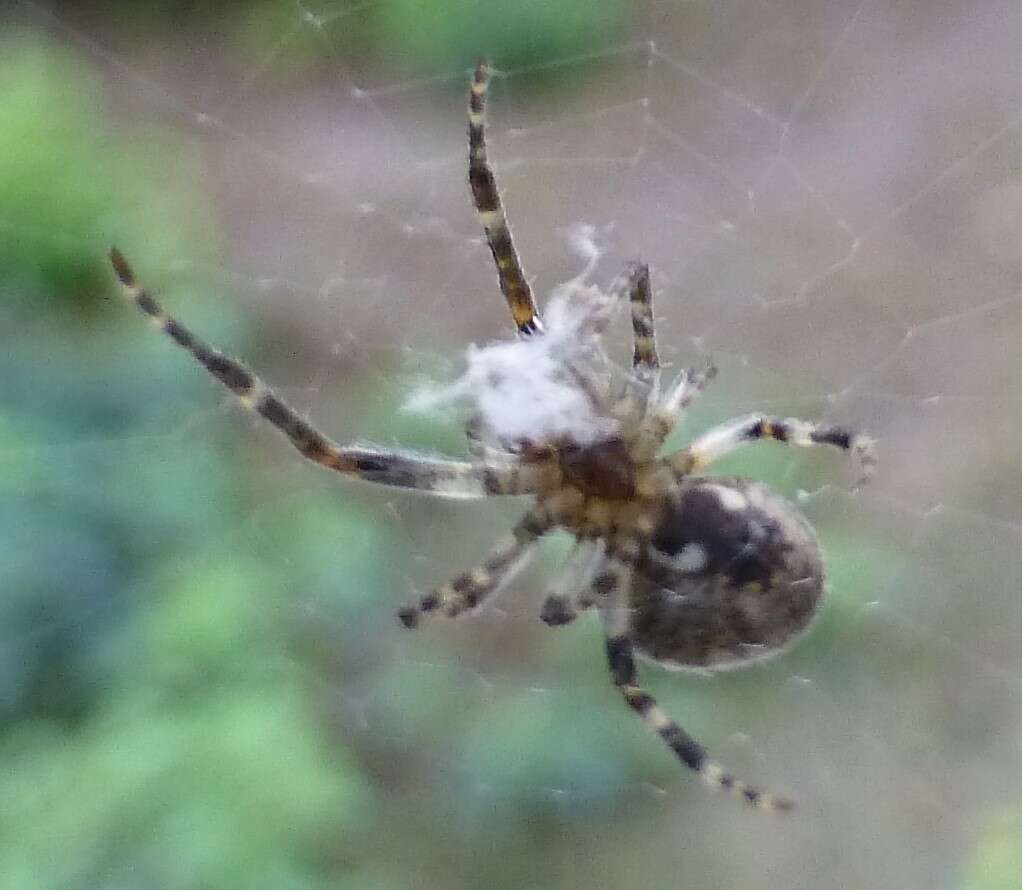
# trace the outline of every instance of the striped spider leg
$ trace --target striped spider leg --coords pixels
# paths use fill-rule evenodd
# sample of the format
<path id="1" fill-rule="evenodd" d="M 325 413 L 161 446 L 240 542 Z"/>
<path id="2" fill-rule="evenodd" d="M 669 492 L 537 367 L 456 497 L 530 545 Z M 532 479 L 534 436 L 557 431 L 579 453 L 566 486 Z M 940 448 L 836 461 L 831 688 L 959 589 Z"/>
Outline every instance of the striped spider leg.
<path id="1" fill-rule="evenodd" d="M 651 377 L 659 372 L 660 365 L 655 338 L 655 326 L 649 268 L 647 264 L 631 263 L 626 273 L 633 337 L 633 355 L 632 366 L 637 375 L 644 377 Z"/>
<path id="2" fill-rule="evenodd" d="M 714 427 L 699 437 L 687 447 L 671 455 L 666 459 L 675 471 L 684 474 L 702 472 L 714 462 L 744 445 L 764 439 L 777 441 L 787 445 L 806 448 L 825 444 L 844 451 L 855 458 L 860 468 L 859 484 L 864 484 L 873 476 L 877 462 L 875 440 L 841 426 L 813 423 L 793 418 L 784 419 L 753 414 Z"/>
<path id="3" fill-rule="evenodd" d="M 771 810 L 791 810 L 795 805 L 790 799 L 761 791 L 738 779 L 718 763 L 708 757 L 706 749 L 689 735 L 660 708 L 653 696 L 639 686 L 630 625 L 632 611 L 628 595 L 633 583 L 634 563 L 614 554 L 609 560 L 600 582 L 604 592 L 600 611 L 604 626 L 606 653 L 612 680 L 626 702 L 640 717 L 648 728 L 658 735 L 684 765 L 699 774 L 708 785 L 727 791 L 754 807 Z"/>
<path id="4" fill-rule="evenodd" d="M 609 293 L 620 299 L 627 299 L 630 307 L 633 352 L 631 378 L 627 381 L 624 394 L 612 407 L 612 414 L 631 420 L 637 429 L 632 445 L 633 457 L 639 460 L 653 460 L 685 410 L 693 404 L 717 374 L 717 368 L 710 362 L 701 369 L 685 369 L 665 391 L 661 391 L 662 370 L 656 345 L 656 333 L 649 265 L 633 261 L 609 288 Z"/>
<path id="5" fill-rule="evenodd" d="M 398 617 L 407 629 L 415 628 L 424 614 L 438 612 L 448 617 L 455 617 L 478 606 L 484 599 L 509 581 L 523 564 L 534 544 L 554 526 L 554 519 L 547 510 L 537 507 L 525 515 L 516 525 L 510 534 L 496 546 L 479 566 L 463 573 L 413 603 L 399 610 Z"/>
<path id="6" fill-rule="evenodd" d="M 710 362 L 702 370 L 688 369 L 682 372 L 666 392 L 660 393 L 661 368 L 656 347 L 656 335 L 650 274 L 647 264 L 632 263 L 626 273 L 627 290 L 630 304 L 633 336 L 633 372 L 638 380 L 648 387 L 648 402 L 643 413 L 640 430 L 640 442 L 636 444 L 636 455 L 652 459 L 673 430 L 683 412 L 694 403 L 717 373 L 716 367 Z"/>
<path id="7" fill-rule="evenodd" d="M 517 330 L 524 335 L 534 334 L 542 330 L 537 307 L 513 242 L 512 235 L 488 159 L 485 138 L 485 109 L 490 73 L 487 60 L 480 60 L 475 69 L 471 85 L 468 115 L 469 163 L 469 180 L 475 207 L 480 217 L 498 273 L 500 287 L 510 309 Z"/>
<path id="8" fill-rule="evenodd" d="M 385 485 L 418 490 L 453 498 L 476 498 L 494 495 L 535 493 L 544 485 L 550 468 L 543 463 L 523 464 L 510 459 L 501 464 L 434 459 L 361 447 L 339 446 L 313 427 L 277 396 L 248 368 L 210 346 L 165 311 L 150 293 L 138 283 L 130 266 L 117 248 L 110 250 L 110 259 L 127 299 L 132 302 L 177 344 L 188 352 L 243 403 L 274 425 L 305 458 L 321 466 L 350 477 Z"/>

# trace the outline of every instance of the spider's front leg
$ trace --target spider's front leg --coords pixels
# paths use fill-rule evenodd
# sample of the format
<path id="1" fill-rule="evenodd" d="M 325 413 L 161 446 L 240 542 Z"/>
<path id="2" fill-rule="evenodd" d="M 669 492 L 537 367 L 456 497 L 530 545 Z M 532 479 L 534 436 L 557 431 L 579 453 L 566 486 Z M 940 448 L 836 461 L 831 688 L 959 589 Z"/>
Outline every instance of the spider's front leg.
<path id="1" fill-rule="evenodd" d="M 651 378 L 658 372 L 660 367 L 655 338 L 655 327 L 649 265 L 633 261 L 628 267 L 622 279 L 612 288 L 627 292 L 629 301 L 633 335 L 633 368 L 640 377 Z"/>
<path id="2" fill-rule="evenodd" d="M 603 574 L 604 602 L 600 609 L 604 624 L 606 652 L 612 680 L 626 702 L 652 731 L 657 734 L 683 764 L 700 775 L 708 785 L 728 792 L 754 807 L 771 810 L 791 810 L 795 805 L 790 799 L 761 791 L 738 779 L 718 763 L 709 758 L 706 749 L 689 735 L 660 708 L 653 696 L 639 686 L 629 625 L 628 591 L 632 582 L 633 566 L 619 557 L 611 557 Z"/>
<path id="3" fill-rule="evenodd" d="M 319 465 L 347 476 L 380 484 L 424 491 L 448 497 L 473 498 L 501 494 L 536 493 L 548 484 L 553 468 L 543 463 L 524 465 L 514 461 L 499 463 L 441 460 L 372 449 L 339 446 L 303 419 L 249 369 L 211 346 L 166 312 L 150 293 L 138 283 L 131 268 L 121 253 L 114 247 L 110 253 L 110 259 L 126 296 L 158 327 L 233 393 L 245 405 L 263 417 L 284 434 L 303 457 Z"/>
<path id="4" fill-rule="evenodd" d="M 635 451 L 639 458 L 652 459 L 659 451 L 663 444 L 674 429 L 681 415 L 702 393 L 717 374 L 717 368 L 710 362 L 701 370 L 686 369 L 660 398 L 654 392 L 654 401 L 648 408 L 642 420 L 641 439 Z"/>
<path id="5" fill-rule="evenodd" d="M 484 228 L 485 233 L 498 273 L 499 282 L 517 329 L 521 334 L 528 335 L 543 331 L 534 299 L 515 247 L 492 169 L 488 161 L 485 137 L 485 107 L 490 75 L 488 63 L 480 59 L 475 70 L 470 91 L 468 118 L 469 156 L 469 178 L 474 204 Z"/>
<path id="6" fill-rule="evenodd" d="M 646 389 L 647 404 L 643 413 L 641 443 L 637 445 L 637 456 L 649 458 L 657 452 L 673 429 L 682 412 L 694 402 L 718 372 L 710 362 L 701 370 L 690 369 L 682 373 L 677 380 L 665 393 L 661 394 L 659 385 L 661 369 L 656 346 L 656 334 L 649 266 L 634 261 L 612 287 L 612 292 L 628 295 L 632 324 L 633 358 L 632 365 L 636 378 Z"/>
<path id="7" fill-rule="evenodd" d="M 784 419 L 759 415 L 751 415 L 712 428 L 686 447 L 665 459 L 676 473 L 685 474 L 702 471 L 715 461 L 732 452 L 743 445 L 763 439 L 771 439 L 791 446 L 808 447 L 827 445 L 838 448 L 855 457 L 861 468 L 860 484 L 866 482 L 874 474 L 876 463 L 875 440 L 841 426 L 812 423 L 792 418 Z"/>

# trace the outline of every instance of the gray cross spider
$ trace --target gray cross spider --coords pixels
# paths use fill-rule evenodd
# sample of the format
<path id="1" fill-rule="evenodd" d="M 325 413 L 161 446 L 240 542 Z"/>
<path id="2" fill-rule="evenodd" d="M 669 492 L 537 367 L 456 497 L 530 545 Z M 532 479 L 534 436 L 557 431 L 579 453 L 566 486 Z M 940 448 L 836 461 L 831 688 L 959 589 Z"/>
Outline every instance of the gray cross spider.
<path id="1" fill-rule="evenodd" d="M 814 530 L 797 508 L 756 480 L 701 475 L 714 461 L 747 443 L 767 439 L 798 447 L 830 445 L 857 456 L 866 478 L 876 464 L 872 440 L 841 427 L 753 414 L 715 427 L 679 451 L 660 457 L 660 449 L 682 414 L 712 379 L 716 369 L 688 370 L 663 388 L 656 346 L 648 266 L 635 263 L 605 292 L 576 282 L 553 296 L 543 325 L 516 251 L 486 152 L 483 117 L 490 70 L 481 60 L 472 78 L 468 117 L 469 183 L 519 338 L 474 351 L 462 391 L 476 400 L 468 432 L 473 460 L 447 460 L 336 444 L 301 418 L 247 368 L 211 347 L 167 313 L 138 282 L 122 254 L 114 247 L 109 255 L 127 298 L 248 406 L 280 430 L 306 459 L 352 478 L 451 497 L 531 495 L 536 503 L 478 567 L 461 574 L 398 612 L 405 627 L 414 628 L 426 614 L 455 616 L 478 605 L 506 581 L 538 539 L 555 528 L 565 529 L 577 539 L 566 570 L 550 589 L 540 616 L 550 626 L 567 624 L 581 611 L 595 607 L 602 619 L 611 680 L 630 706 L 684 764 L 707 781 L 762 809 L 788 810 L 793 802 L 746 785 L 717 763 L 638 684 L 634 651 L 671 667 L 706 669 L 737 667 L 776 654 L 805 630 L 821 600 L 825 571 Z M 615 366 L 603 352 L 599 339 L 615 308 L 627 297 L 631 308 L 633 359 L 630 373 Z M 525 411 L 513 412 L 507 405 L 524 398 Z"/>

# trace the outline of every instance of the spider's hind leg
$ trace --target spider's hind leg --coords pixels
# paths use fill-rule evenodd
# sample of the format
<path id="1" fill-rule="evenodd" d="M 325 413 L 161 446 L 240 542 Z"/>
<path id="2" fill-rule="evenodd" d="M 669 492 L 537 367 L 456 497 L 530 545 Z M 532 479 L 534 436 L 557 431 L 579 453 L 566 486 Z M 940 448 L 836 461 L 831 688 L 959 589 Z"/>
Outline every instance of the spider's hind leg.
<path id="1" fill-rule="evenodd" d="M 629 614 L 627 596 L 633 570 L 630 565 L 616 558 L 610 558 L 602 584 L 606 589 L 606 602 L 601 608 L 605 631 L 605 641 L 608 663 L 613 682 L 627 703 L 688 768 L 698 773 L 708 785 L 728 792 L 750 805 L 760 809 L 783 811 L 792 809 L 795 805 L 790 799 L 761 791 L 741 781 L 708 756 L 706 749 L 689 735 L 660 708 L 653 696 L 639 687 L 632 643 L 629 633 Z"/>
<path id="2" fill-rule="evenodd" d="M 565 625 L 574 621 L 581 612 L 593 607 L 599 595 L 593 587 L 593 583 L 605 561 L 604 545 L 599 540 L 585 539 L 577 542 L 568 557 L 568 564 L 557 577 L 543 603 L 540 615 L 542 622 L 552 627 Z"/>

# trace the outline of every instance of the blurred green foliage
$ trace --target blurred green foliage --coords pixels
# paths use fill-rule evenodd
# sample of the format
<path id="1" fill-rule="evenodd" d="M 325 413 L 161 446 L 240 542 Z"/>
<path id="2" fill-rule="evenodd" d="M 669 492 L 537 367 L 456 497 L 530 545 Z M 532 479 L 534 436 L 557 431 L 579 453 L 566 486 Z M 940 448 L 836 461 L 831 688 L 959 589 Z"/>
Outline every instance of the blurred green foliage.
<path id="1" fill-rule="evenodd" d="M 387 0 L 377 7 L 378 26 L 384 47 L 393 47 L 392 54 L 398 58 L 409 55 L 427 70 L 454 58 L 470 65 L 479 55 L 492 55 L 501 67 L 510 68 L 539 63 L 554 57 L 586 53 L 619 37 L 627 8 L 620 0 L 564 0 L 554 3 L 537 0 L 505 4 L 474 0 Z M 380 54 L 385 58 L 392 53 L 385 50 Z"/>
<path id="2" fill-rule="evenodd" d="M 982 830 L 968 870 L 965 885 L 966 890 L 1016 890 L 1022 883 L 1022 808 L 1015 807 L 1001 812 L 989 820 Z"/>
<path id="3" fill-rule="evenodd" d="M 212 29 L 221 34 L 239 71 L 271 73 L 275 83 L 299 80 L 319 71 L 336 72 L 340 64 L 347 71 L 352 65 L 385 69 L 391 79 L 470 67 L 480 55 L 488 55 L 504 69 L 541 64 L 552 56 L 565 57 L 587 54 L 621 39 L 631 8 L 625 0 L 528 0 L 500 4 L 479 0 L 250 0 L 228 5 L 170 2 L 155 0 L 127 5 L 113 0 L 100 2 L 120 33 L 140 38 L 160 28 L 183 32 Z"/>
<path id="4" fill-rule="evenodd" d="M 0 238 L 0 264 L 4 268 L 5 298 L 47 298 L 68 299 L 86 289 L 96 292 L 95 259 L 88 256 L 96 234 L 96 222 L 109 211 L 109 196 L 117 191 L 112 169 L 104 160 L 109 147 L 105 133 L 94 125 L 100 114 L 98 87 L 89 70 L 70 56 L 33 43 L 28 36 L 4 39 L 0 45 L 0 93 L 5 97 L 0 106 L 0 217 L 4 222 L 4 237 Z M 67 90 L 68 83 L 76 84 L 76 90 Z"/>
<path id="5" fill-rule="evenodd" d="M 268 558 L 249 541 L 232 539 L 235 514 L 248 495 L 245 474 L 222 441 L 198 439 L 168 451 L 183 403 L 191 403 L 206 381 L 182 372 L 180 358 L 156 345 L 116 297 L 104 257 L 108 242 L 127 238 L 141 255 L 208 255 L 210 210 L 193 186 L 200 172 L 168 133 L 119 134 L 87 65 L 65 50 L 25 33 L 5 40 L 0 62 L 0 219 L 12 237 L 1 238 L 2 321 L 19 336 L 0 355 L 0 664 L 0 800 L 0 886 L 6 888 L 128 887 L 335 887 L 345 871 L 325 868 L 372 806 L 369 786 L 341 745 L 330 745 L 288 650 L 296 628 L 272 607 L 274 594 L 310 577 L 280 575 L 291 529 L 267 531 Z M 328 537 L 331 553 L 356 525 L 370 555 L 381 546 L 364 535 L 373 526 L 352 512 L 316 510 L 316 529 L 301 539 L 302 552 Z M 181 187 L 156 187 L 158 169 Z M 231 325 L 222 309 L 214 329 Z M 363 566 L 371 559 L 352 546 Z"/>
<path id="6" fill-rule="evenodd" d="M 245 28 L 239 31 L 239 45 L 245 63 L 272 67 L 282 77 L 291 77 L 318 64 L 336 65 L 339 59 L 362 59 L 384 64 L 392 77 L 469 66 L 481 55 L 489 55 L 502 69 L 539 64 L 554 56 L 561 57 L 588 53 L 621 37 L 629 6 L 622 0 L 572 0 L 493 3 L 486 0 L 377 0 L 371 3 L 349 2 L 309 2 L 297 4 L 283 0 L 264 0 L 249 7 Z"/>
<path id="7" fill-rule="evenodd" d="M 174 224 L 158 226 L 156 249 L 202 257 L 209 254 L 184 222 L 190 218 L 199 229 L 208 228 L 209 211 L 197 191 L 195 158 L 167 132 L 116 136 L 97 78 L 80 58 L 25 31 L 0 37 L 0 173 L 0 265 L 3 269 L 2 303 L 52 301 L 83 303 L 93 301 L 107 289 L 108 278 L 104 256 L 111 238 L 125 232 L 138 233 L 135 224 L 144 219 L 167 217 Z M 169 176 L 181 185 L 171 190 L 159 187 Z"/>

